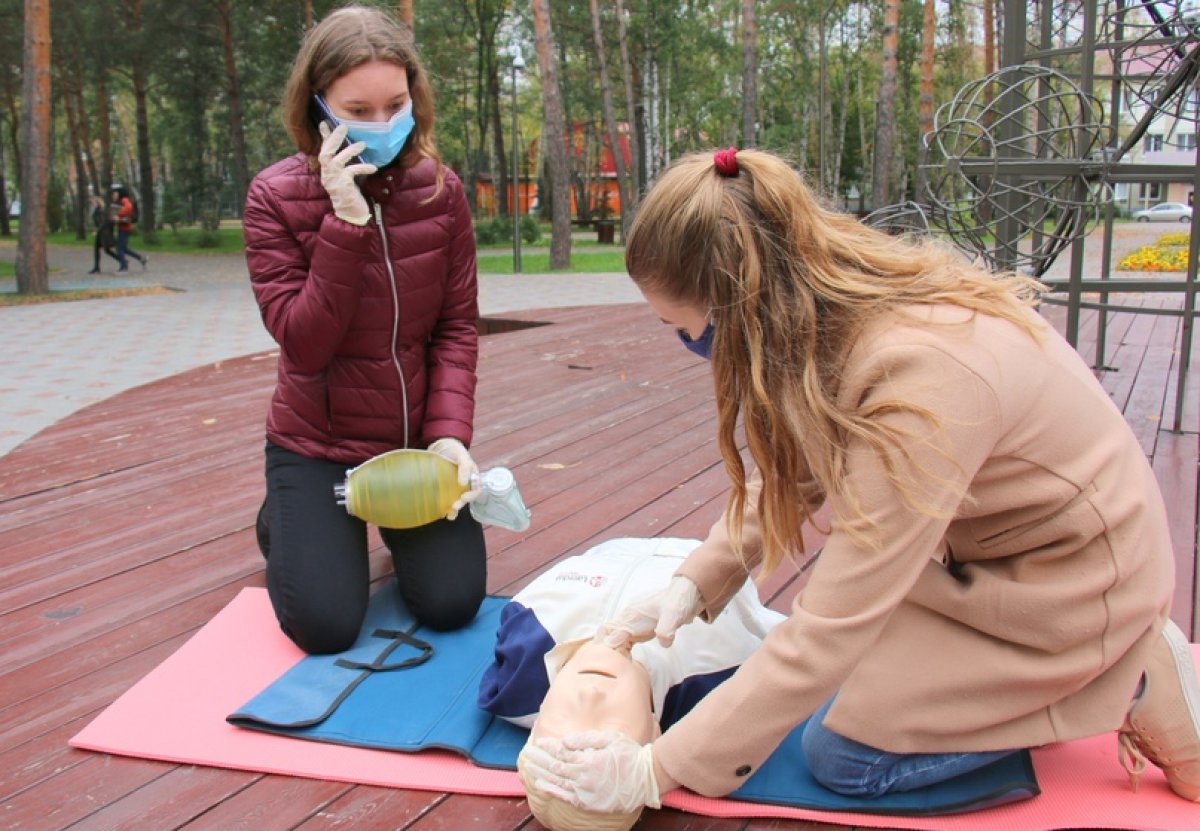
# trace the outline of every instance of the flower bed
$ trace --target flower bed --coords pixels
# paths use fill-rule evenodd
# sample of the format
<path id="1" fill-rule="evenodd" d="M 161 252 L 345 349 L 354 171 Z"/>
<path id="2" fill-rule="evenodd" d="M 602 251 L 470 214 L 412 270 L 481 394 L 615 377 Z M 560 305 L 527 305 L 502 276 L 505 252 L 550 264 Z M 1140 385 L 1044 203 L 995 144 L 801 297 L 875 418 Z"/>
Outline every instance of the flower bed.
<path id="1" fill-rule="evenodd" d="M 1142 247 L 1120 260 L 1116 270 L 1127 271 L 1168 272 L 1182 272 L 1188 269 L 1188 255 L 1189 233 L 1168 233 L 1159 238 L 1154 244 Z"/>

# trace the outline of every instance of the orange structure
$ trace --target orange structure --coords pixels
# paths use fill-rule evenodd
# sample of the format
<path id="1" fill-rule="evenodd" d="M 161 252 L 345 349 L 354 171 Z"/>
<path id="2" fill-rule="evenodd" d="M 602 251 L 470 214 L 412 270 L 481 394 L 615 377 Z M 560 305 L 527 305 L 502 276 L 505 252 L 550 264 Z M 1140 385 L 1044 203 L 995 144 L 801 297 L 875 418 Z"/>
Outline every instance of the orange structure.
<path id="1" fill-rule="evenodd" d="M 574 158 L 574 169 L 583 180 L 583 197 L 586 203 L 584 211 L 579 204 L 579 188 L 574 186 L 570 189 L 572 218 L 607 219 L 619 218 L 621 211 L 621 203 L 614 155 L 606 132 L 587 129 L 587 125 L 576 123 L 573 130 L 571 148 Z M 495 184 L 489 174 L 483 173 L 476 182 L 475 195 L 476 214 L 480 216 L 495 216 L 499 209 Z M 523 174 L 518 189 L 520 212 L 527 213 L 537 209 L 538 201 L 536 173 Z M 618 125 L 618 141 L 626 169 L 631 165 L 628 124 L 622 123 Z M 536 171 L 541 154 L 538 146 L 540 139 L 533 139 L 522 165 L 523 170 Z M 508 204 L 512 204 L 513 186 L 510 180 Z M 599 136 L 599 148 L 596 140 Z"/>

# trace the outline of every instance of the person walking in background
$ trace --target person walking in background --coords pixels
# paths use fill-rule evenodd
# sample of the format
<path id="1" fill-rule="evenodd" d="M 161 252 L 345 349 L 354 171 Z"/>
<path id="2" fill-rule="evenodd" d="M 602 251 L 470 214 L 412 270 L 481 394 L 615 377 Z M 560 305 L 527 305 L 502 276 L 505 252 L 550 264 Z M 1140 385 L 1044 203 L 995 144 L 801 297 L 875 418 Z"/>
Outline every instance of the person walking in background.
<path id="1" fill-rule="evenodd" d="M 119 271 L 128 271 L 128 257 L 138 260 L 144 271 L 148 266 L 148 257 L 129 248 L 129 239 L 134 229 L 137 218 L 136 207 L 124 185 L 115 183 L 110 190 L 110 204 L 117 230 L 116 241 L 116 253 L 119 263 Z"/>
<path id="2" fill-rule="evenodd" d="M 97 195 L 91 198 L 91 220 L 94 227 L 94 249 L 93 268 L 87 273 L 92 274 L 101 273 L 100 264 L 101 250 L 120 265 L 121 261 L 115 248 L 114 223 L 104 199 Z"/>
<path id="3" fill-rule="evenodd" d="M 1164 499 L 1138 439 L 1080 355 L 1033 309 L 1042 287 L 1018 274 L 988 274 L 937 243 L 899 240 L 824 207 L 792 166 L 768 152 L 731 149 L 681 158 L 660 177 L 641 204 L 627 240 L 626 269 L 648 303 L 690 351 L 712 362 L 721 453 L 732 484 L 725 515 L 678 569 L 671 588 L 614 616 L 599 635 L 612 648 L 656 637 L 667 641 L 688 620 L 716 618 L 752 570 L 764 577 L 785 558 L 804 554 L 803 527 L 828 503 L 827 538 L 789 617 L 770 631 L 752 656 L 660 737 L 641 744 L 615 732 L 540 740 L 523 754 L 534 786 L 581 808 L 632 811 L 681 784 L 707 796 L 727 795 L 752 775 L 790 731 L 806 719 L 802 749 L 815 779 L 834 792 L 867 798 L 942 782 L 1016 750 L 1116 731 L 1115 747 L 1135 786 L 1148 764 L 1155 764 L 1179 798 L 1200 802 L 1200 694 L 1187 636 L 1169 618 L 1176 569 Z"/>
<path id="4" fill-rule="evenodd" d="M 283 100 L 284 120 L 299 152 L 259 172 L 249 187 L 243 224 L 251 283 L 265 326 L 279 344 L 278 379 L 267 417 L 265 456 L 266 496 L 256 523 L 258 544 L 267 561 L 267 589 L 282 631 L 307 653 L 342 652 L 354 642 L 366 612 L 371 580 L 366 524 L 335 503 L 333 487 L 352 468 L 381 453 L 402 448 L 426 448 L 456 463 L 460 484 L 467 485 L 478 470 L 468 450 L 473 433 L 477 353 L 477 273 L 471 213 L 459 178 L 441 163 L 434 141 L 433 94 L 409 29 L 381 9 L 349 6 L 332 13 L 306 35 L 291 72 Z M 420 623 L 442 630 L 462 627 L 476 615 L 486 588 L 486 553 L 481 525 L 462 507 L 480 492 L 471 489 L 438 521 L 412 529 L 379 529 L 391 554 L 401 596 Z"/>

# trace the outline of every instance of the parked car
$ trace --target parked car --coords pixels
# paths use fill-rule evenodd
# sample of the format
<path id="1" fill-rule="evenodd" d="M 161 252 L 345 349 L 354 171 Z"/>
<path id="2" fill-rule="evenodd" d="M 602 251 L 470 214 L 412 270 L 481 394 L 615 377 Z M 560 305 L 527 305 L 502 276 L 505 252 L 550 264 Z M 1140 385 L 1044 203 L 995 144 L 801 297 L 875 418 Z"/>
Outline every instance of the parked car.
<path id="1" fill-rule="evenodd" d="M 1192 208 L 1181 203 L 1166 202 L 1141 210 L 1132 213 L 1132 217 L 1139 222 L 1164 221 L 1171 221 L 1190 222 L 1192 217 Z"/>

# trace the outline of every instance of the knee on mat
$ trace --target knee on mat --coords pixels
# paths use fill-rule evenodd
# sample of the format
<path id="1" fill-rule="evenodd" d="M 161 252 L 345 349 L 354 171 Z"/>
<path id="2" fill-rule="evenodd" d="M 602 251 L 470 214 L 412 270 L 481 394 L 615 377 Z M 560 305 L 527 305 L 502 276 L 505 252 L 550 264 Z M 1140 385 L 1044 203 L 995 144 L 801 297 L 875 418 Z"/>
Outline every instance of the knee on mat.
<path id="1" fill-rule="evenodd" d="M 406 598 L 406 603 L 410 611 L 421 624 L 437 631 L 450 631 L 464 627 L 473 620 L 483 600 L 483 594 L 479 593 L 457 597 L 447 596 L 428 598 L 423 602 L 414 598 Z"/>
<path id="2" fill-rule="evenodd" d="M 309 615 L 290 615 L 287 620 L 280 616 L 280 625 L 283 632 L 301 649 L 308 654 L 332 654 L 342 652 L 350 648 L 357 638 L 361 627 L 361 620 L 354 620 L 345 615 L 334 615 L 307 614 Z"/>
<path id="3" fill-rule="evenodd" d="M 886 792 L 887 788 L 880 780 L 876 767 L 859 758 L 851 757 L 837 751 L 836 740 L 845 741 L 819 723 L 814 725 L 811 721 L 802 736 L 801 745 L 810 773 L 817 782 L 827 789 L 844 796 L 867 798 L 876 797 Z"/>

